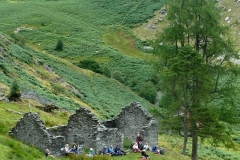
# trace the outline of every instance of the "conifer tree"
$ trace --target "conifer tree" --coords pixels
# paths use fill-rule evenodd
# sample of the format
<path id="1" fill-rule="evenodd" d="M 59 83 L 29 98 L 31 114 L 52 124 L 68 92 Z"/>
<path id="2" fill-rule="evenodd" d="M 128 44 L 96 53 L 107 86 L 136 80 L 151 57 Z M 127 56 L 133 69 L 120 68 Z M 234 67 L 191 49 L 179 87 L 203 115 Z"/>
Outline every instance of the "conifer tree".
<path id="1" fill-rule="evenodd" d="M 8 97 L 10 101 L 16 101 L 20 100 L 21 95 L 19 86 L 16 80 L 14 80 L 11 85 L 10 92 L 8 96 Z"/>
<path id="2" fill-rule="evenodd" d="M 222 26 L 220 22 L 220 9 L 215 4 L 215 0 L 169 0 L 167 6 L 167 17 L 169 24 L 159 36 L 154 49 L 154 53 L 159 56 L 161 60 L 158 67 L 161 79 L 161 87 L 166 97 L 161 100 L 167 107 L 169 115 L 173 115 L 179 112 L 183 114 L 183 128 L 184 132 L 183 154 L 185 154 L 188 137 L 190 134 L 192 137 L 192 160 L 198 160 L 197 152 L 198 146 L 198 137 L 207 138 L 211 138 L 215 144 L 221 141 L 227 145 L 232 142 L 225 124 L 233 122 L 235 117 L 232 113 L 237 110 L 234 98 L 236 94 L 236 83 L 238 71 L 238 67 L 230 60 L 239 58 L 234 50 L 233 43 L 228 36 L 229 32 L 228 27 Z M 167 124 L 173 124 L 171 128 L 181 128 L 178 115 L 173 118 L 169 116 L 171 119 Z M 227 112 L 231 112 L 230 116 L 224 119 L 221 115 Z M 171 99 L 169 102 L 169 95 Z"/>
<path id="3" fill-rule="evenodd" d="M 62 40 L 58 40 L 58 41 L 55 48 L 56 51 L 63 51 L 63 41 Z"/>

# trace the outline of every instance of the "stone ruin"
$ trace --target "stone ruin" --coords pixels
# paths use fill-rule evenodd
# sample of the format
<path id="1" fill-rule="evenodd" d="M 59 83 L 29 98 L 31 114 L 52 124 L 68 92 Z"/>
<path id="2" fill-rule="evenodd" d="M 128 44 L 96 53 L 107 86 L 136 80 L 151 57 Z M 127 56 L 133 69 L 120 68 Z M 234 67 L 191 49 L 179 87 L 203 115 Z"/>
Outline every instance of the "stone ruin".
<path id="1" fill-rule="evenodd" d="M 47 148 L 52 152 L 50 153 L 56 156 L 61 154 L 59 149 L 64 148 L 65 144 L 69 144 L 76 143 L 83 146 L 83 148 L 93 148 L 97 151 L 101 150 L 105 146 L 113 145 L 114 146 L 118 145 L 123 149 L 123 143 L 124 137 L 131 141 L 135 143 L 136 136 L 138 132 L 144 138 L 143 142 L 149 144 L 149 146 L 153 146 L 158 144 L 158 124 L 156 120 L 143 108 L 137 102 L 133 102 L 128 106 L 127 106 L 121 110 L 120 114 L 114 118 L 101 122 L 99 122 L 89 110 L 85 108 L 79 108 L 76 113 L 70 116 L 67 125 L 58 126 L 52 127 L 47 129 L 44 125 L 44 121 L 40 120 L 39 116 L 35 113 L 30 112 L 25 114 L 9 132 L 9 135 L 18 139 L 26 143 L 36 147 L 43 151 Z"/>

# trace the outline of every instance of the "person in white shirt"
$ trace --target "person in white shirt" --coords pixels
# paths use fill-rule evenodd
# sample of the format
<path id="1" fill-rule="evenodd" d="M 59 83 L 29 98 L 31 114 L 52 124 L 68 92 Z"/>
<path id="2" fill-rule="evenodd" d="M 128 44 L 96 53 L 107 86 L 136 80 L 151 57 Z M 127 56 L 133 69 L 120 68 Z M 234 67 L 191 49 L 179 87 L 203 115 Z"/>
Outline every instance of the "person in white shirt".
<path id="1" fill-rule="evenodd" d="M 144 146 L 145 151 L 146 150 L 150 150 L 150 148 L 147 142 Z"/>

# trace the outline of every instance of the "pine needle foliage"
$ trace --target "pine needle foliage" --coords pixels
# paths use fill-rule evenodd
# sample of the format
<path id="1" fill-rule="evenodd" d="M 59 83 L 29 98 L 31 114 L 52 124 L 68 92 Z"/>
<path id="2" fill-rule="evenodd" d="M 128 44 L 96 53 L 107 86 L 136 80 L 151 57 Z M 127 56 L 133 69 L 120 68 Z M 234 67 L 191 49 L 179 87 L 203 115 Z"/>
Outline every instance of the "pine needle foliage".
<path id="1" fill-rule="evenodd" d="M 16 80 L 14 80 L 11 85 L 10 92 L 8 96 L 9 100 L 12 101 L 19 101 L 21 96 L 21 94 L 19 86 Z"/>

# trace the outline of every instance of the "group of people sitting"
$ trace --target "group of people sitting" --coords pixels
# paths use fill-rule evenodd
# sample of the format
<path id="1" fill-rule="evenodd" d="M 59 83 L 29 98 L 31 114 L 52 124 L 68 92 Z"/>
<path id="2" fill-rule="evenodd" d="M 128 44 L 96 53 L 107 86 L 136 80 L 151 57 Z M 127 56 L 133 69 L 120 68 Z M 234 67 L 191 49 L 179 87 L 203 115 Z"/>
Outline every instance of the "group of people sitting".
<path id="1" fill-rule="evenodd" d="M 124 155 L 127 153 L 118 146 L 120 145 L 117 145 L 114 149 L 112 145 L 108 146 L 110 147 L 104 146 L 103 148 L 100 152 L 101 155 L 107 154 L 111 156 L 115 156 Z"/>
<path id="2" fill-rule="evenodd" d="M 147 143 L 145 144 L 144 145 L 142 141 L 138 142 L 140 143 L 135 142 L 137 143 L 132 143 L 130 147 L 131 148 L 133 152 L 141 152 L 144 148 L 146 150 L 150 150 L 150 148 L 148 144 Z"/>
<path id="3" fill-rule="evenodd" d="M 151 158 L 147 155 L 146 151 L 149 150 L 150 152 L 150 148 L 147 142 L 144 145 L 143 140 L 139 133 L 136 138 L 136 142 L 132 143 L 130 147 L 132 151 L 136 153 L 140 151 L 142 160 L 145 160 Z M 114 149 L 112 145 L 108 146 L 110 147 L 104 146 L 99 152 L 99 154 L 104 155 L 106 154 L 112 156 L 126 155 L 126 152 L 117 145 L 116 146 Z M 63 151 L 65 155 L 66 155 L 70 154 L 68 153 L 79 154 L 79 149 L 82 149 L 75 143 L 74 142 L 72 146 L 70 149 L 68 144 L 66 144 L 64 148 L 61 149 L 61 151 Z M 153 153 L 158 154 L 164 154 L 165 150 L 165 148 L 162 148 L 158 149 L 157 146 L 153 146 L 151 150 Z M 93 148 L 90 148 L 89 152 L 87 155 L 91 157 L 95 155 Z M 50 156 L 50 152 L 49 149 L 46 149 L 45 151 L 45 155 L 46 157 Z"/>
<path id="4" fill-rule="evenodd" d="M 150 150 L 150 149 L 147 143 L 143 144 L 143 138 L 139 135 L 141 134 L 137 134 L 136 141 L 137 142 L 132 143 L 130 147 L 131 150 L 136 153 L 139 152 L 141 152 L 141 158 L 144 160 L 150 158 L 146 153 L 146 150 Z"/>
<path id="5" fill-rule="evenodd" d="M 64 152 L 66 155 L 70 153 L 77 154 L 79 153 L 79 148 L 77 144 L 75 143 L 74 142 L 71 148 L 70 149 L 68 144 L 66 144 L 64 148 L 60 149 L 63 151 L 64 151 Z"/>

